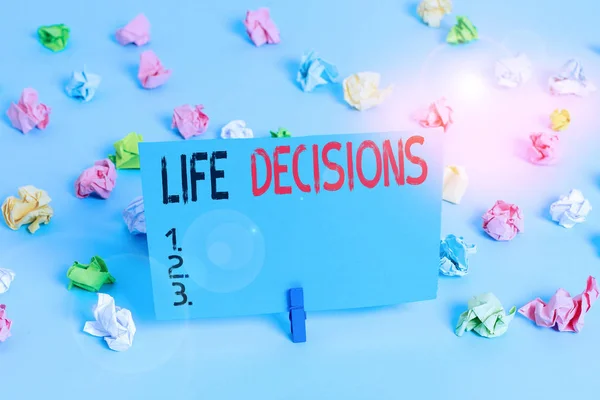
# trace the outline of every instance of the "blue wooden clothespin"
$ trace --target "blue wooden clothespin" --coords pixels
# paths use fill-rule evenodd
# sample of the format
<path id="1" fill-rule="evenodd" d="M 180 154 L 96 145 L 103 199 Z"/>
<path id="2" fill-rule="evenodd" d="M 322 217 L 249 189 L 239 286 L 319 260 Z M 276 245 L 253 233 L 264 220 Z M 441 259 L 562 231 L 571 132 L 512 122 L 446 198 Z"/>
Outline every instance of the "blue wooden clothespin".
<path id="1" fill-rule="evenodd" d="M 292 341 L 295 343 L 299 343 L 306 342 L 306 328 L 305 323 L 306 317 L 306 313 L 304 309 L 303 290 L 302 288 L 291 288 L 289 292 L 290 305 L 289 310 L 289 318 L 291 322 L 291 327 Z"/>

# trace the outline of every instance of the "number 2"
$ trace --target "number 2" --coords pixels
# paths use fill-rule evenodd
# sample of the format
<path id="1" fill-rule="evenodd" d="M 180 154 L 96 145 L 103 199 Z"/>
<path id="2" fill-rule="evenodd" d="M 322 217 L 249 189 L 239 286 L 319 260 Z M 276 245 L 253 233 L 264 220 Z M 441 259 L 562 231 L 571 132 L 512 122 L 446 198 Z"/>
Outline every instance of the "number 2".
<path id="1" fill-rule="evenodd" d="M 172 286 L 177 287 L 181 290 L 175 291 L 175 295 L 181 296 L 181 301 L 177 302 L 173 302 L 174 306 L 180 306 L 186 304 L 188 299 L 187 295 L 185 292 L 185 288 L 184 284 L 178 282 L 174 282 L 173 281 Z"/>
<path id="2" fill-rule="evenodd" d="M 168 273 L 169 271 L 169 275 L 171 278 L 172 271 L 177 268 L 181 267 L 183 264 L 183 259 L 181 256 L 177 255 L 171 255 L 167 258 L 170 260 L 177 260 L 177 263 L 169 268 Z"/>

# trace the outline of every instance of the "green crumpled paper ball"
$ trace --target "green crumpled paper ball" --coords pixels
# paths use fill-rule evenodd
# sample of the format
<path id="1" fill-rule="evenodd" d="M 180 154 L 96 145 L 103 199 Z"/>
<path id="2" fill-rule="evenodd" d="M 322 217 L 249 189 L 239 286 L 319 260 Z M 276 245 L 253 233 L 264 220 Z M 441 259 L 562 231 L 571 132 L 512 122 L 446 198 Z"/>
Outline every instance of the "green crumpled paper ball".
<path id="1" fill-rule="evenodd" d="M 143 141 L 142 135 L 132 132 L 122 139 L 114 143 L 116 155 L 109 155 L 108 157 L 115 165 L 117 169 L 140 169 L 139 148 L 139 143 Z"/>
<path id="2" fill-rule="evenodd" d="M 270 131 L 271 137 L 274 138 L 285 138 L 290 137 L 292 136 L 290 132 L 287 129 L 283 128 L 279 128 L 278 131 Z"/>
<path id="3" fill-rule="evenodd" d="M 67 277 L 70 281 L 68 288 L 69 290 L 74 286 L 93 292 L 98 292 L 103 284 L 112 284 L 117 280 L 109 273 L 108 268 L 104 260 L 98 256 L 93 256 L 89 264 L 82 264 L 76 261 L 73 264 L 67 271 Z"/>
<path id="4" fill-rule="evenodd" d="M 54 24 L 56 25 L 40 26 L 37 31 L 37 32 L 40 43 L 45 47 L 55 52 L 63 50 L 66 46 L 69 38 L 70 30 L 66 25 L 62 24 Z"/>
<path id="5" fill-rule="evenodd" d="M 453 26 L 448 34 L 446 39 L 447 43 L 452 44 L 461 44 L 470 42 L 478 39 L 478 33 L 477 29 L 467 17 L 463 16 L 457 16 L 457 23 Z"/>
<path id="6" fill-rule="evenodd" d="M 455 330 L 456 336 L 461 336 L 466 332 L 473 331 L 481 336 L 489 338 L 497 337 L 503 335 L 507 330 L 511 321 L 512 321 L 516 312 L 516 307 L 512 307 L 506 315 L 505 310 L 500 302 L 493 293 L 487 293 L 471 298 L 468 303 L 468 310 L 461 314 Z"/>

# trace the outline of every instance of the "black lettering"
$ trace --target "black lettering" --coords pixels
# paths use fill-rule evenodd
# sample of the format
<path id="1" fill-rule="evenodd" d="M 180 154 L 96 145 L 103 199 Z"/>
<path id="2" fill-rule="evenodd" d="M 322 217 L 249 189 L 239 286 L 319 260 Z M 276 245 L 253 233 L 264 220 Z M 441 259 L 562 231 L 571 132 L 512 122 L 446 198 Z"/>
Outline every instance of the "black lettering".
<path id="1" fill-rule="evenodd" d="M 181 173 L 182 187 L 182 191 L 183 203 L 187 205 L 188 199 L 188 186 L 187 167 L 186 163 L 187 159 L 186 155 L 182 154 L 180 157 L 181 165 Z"/>
<path id="2" fill-rule="evenodd" d="M 163 204 L 175 203 L 179 203 L 179 195 L 168 195 L 168 186 L 167 165 L 166 158 L 162 156 L 161 163 L 162 186 L 163 200 Z"/>
<path id="3" fill-rule="evenodd" d="M 187 295 L 185 292 L 185 288 L 184 284 L 177 282 L 173 282 L 172 285 L 173 287 L 177 287 L 181 290 L 175 291 L 175 295 L 181 296 L 181 300 L 177 302 L 173 302 L 174 306 L 180 306 L 186 304 L 188 299 Z"/>
<path id="4" fill-rule="evenodd" d="M 170 260 L 177 260 L 177 263 L 171 266 L 168 271 L 170 278 L 173 278 L 172 275 L 173 270 L 177 268 L 180 268 L 183 264 L 183 259 L 181 256 L 177 255 L 171 255 L 167 258 Z"/>
<path id="5" fill-rule="evenodd" d="M 192 190 L 191 197 L 191 202 L 196 202 L 198 197 L 197 194 L 197 181 L 206 179 L 204 172 L 196 172 L 196 161 L 207 161 L 208 157 L 206 152 L 193 153 L 190 162 L 190 168 L 191 190 Z"/>
<path id="6" fill-rule="evenodd" d="M 212 152 L 210 161 L 211 181 L 211 199 L 216 200 L 229 199 L 228 192 L 221 192 L 217 190 L 217 179 L 224 178 L 224 170 L 217 170 L 215 166 L 215 159 L 227 159 L 227 151 L 217 151 L 216 152 Z"/>
<path id="7" fill-rule="evenodd" d="M 177 247 L 176 228 L 171 228 L 164 236 L 168 238 L 170 235 L 172 238 L 172 242 L 173 250 L 176 250 L 177 248 Z"/>

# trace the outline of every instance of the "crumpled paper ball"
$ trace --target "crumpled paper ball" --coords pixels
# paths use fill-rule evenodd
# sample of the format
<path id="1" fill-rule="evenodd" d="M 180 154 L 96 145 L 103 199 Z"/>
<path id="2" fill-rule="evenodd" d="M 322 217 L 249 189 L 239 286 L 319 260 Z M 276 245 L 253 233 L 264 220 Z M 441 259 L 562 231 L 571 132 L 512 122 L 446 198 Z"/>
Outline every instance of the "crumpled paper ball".
<path id="1" fill-rule="evenodd" d="M 135 44 L 137 46 L 141 46 L 147 44 L 150 40 L 150 23 L 144 14 L 139 14 L 126 25 L 123 28 L 119 28 L 116 32 L 116 39 L 118 43 L 124 46 L 131 43 Z"/>
<path id="2" fill-rule="evenodd" d="M 12 321 L 7 318 L 6 315 L 6 305 L 4 304 L 0 304 L 0 342 L 4 342 L 5 340 L 11 336 L 10 330 L 12 322 Z"/>
<path id="3" fill-rule="evenodd" d="M 428 111 L 425 117 L 419 121 L 421 126 L 428 128 L 443 127 L 445 133 L 452 124 L 453 122 L 452 116 L 453 112 L 452 108 L 446 105 L 446 99 L 447 98 L 443 97 L 438 100 L 430 104 Z"/>
<path id="4" fill-rule="evenodd" d="M 99 75 L 87 72 L 85 66 L 81 72 L 73 72 L 71 79 L 65 88 L 67 95 L 75 99 L 81 100 L 84 102 L 90 101 L 94 96 L 101 82 L 101 78 Z"/>
<path id="5" fill-rule="evenodd" d="M 417 7 L 417 13 L 428 26 L 436 28 L 440 26 L 441 21 L 445 15 L 451 13 L 452 9 L 452 0 L 422 0 Z"/>
<path id="6" fill-rule="evenodd" d="M 568 128 L 571 120 L 569 111 L 565 109 L 556 109 L 550 114 L 551 127 L 553 131 L 562 131 Z"/>
<path id="7" fill-rule="evenodd" d="M 576 189 L 572 189 L 567 195 L 561 195 L 558 201 L 554 202 L 550 207 L 550 213 L 553 221 L 557 222 L 562 226 L 566 228 L 571 228 L 576 224 L 585 222 L 587 216 L 592 209 L 590 202 L 584 198 L 582 192 Z"/>
<path id="8" fill-rule="evenodd" d="M 550 165 L 555 163 L 558 161 L 559 153 L 559 138 L 556 134 L 538 133 L 532 133 L 530 136 L 531 143 L 530 152 L 530 160 L 533 164 L 542 165 Z"/>
<path id="9" fill-rule="evenodd" d="M 483 228 L 486 233 L 496 240 L 501 241 L 508 241 L 513 239 L 518 233 L 522 233 L 524 230 L 524 222 L 523 215 L 519 207 L 514 204 L 507 203 L 501 200 L 498 200 L 491 209 L 490 209 L 482 216 L 483 222 Z"/>
<path id="10" fill-rule="evenodd" d="M 513 57 L 509 57 L 498 60 L 495 66 L 495 74 L 498 85 L 508 88 L 515 88 L 528 82 L 531 78 L 533 74 L 533 67 L 531 62 L 525 54 L 520 53 Z"/>
<path id="11" fill-rule="evenodd" d="M 287 138 L 292 137 L 292 135 L 290 131 L 285 128 L 281 127 L 276 131 L 270 131 L 270 134 L 272 138 Z"/>
<path id="12" fill-rule="evenodd" d="M 221 130 L 221 137 L 224 139 L 242 139 L 253 138 L 253 130 L 247 127 L 246 122 L 242 120 L 233 120 L 224 126 Z"/>
<path id="13" fill-rule="evenodd" d="M 555 95 L 575 95 L 583 97 L 597 90 L 596 86 L 586 78 L 580 62 L 572 58 L 571 60 L 567 61 L 558 74 L 549 78 L 549 88 L 551 93 Z"/>
<path id="14" fill-rule="evenodd" d="M 466 332 L 473 331 L 483 337 L 491 338 L 500 336 L 506 333 L 510 323 L 514 318 L 516 311 L 516 307 L 512 306 L 507 315 L 501 303 L 493 293 L 486 293 L 472 298 L 468 301 L 468 310 L 461 314 L 455 330 L 455 335 L 461 336 Z"/>
<path id="15" fill-rule="evenodd" d="M 10 287 L 11 284 L 15 277 L 15 273 L 12 270 L 4 268 L 0 268 L 0 294 L 7 292 Z"/>
<path id="16" fill-rule="evenodd" d="M 86 322 L 84 326 L 83 331 L 97 337 L 103 337 L 111 350 L 118 351 L 126 351 L 131 347 L 136 331 L 136 327 L 131 314 L 130 310 L 116 306 L 113 298 L 109 294 L 99 293 L 97 304 L 93 307 L 93 311 L 95 320 Z"/>
<path id="17" fill-rule="evenodd" d="M 477 29 L 469 19 L 465 16 L 457 16 L 457 21 L 455 25 L 451 29 L 446 38 L 447 43 L 452 44 L 463 44 L 471 42 L 479 38 Z"/>
<path id="18" fill-rule="evenodd" d="M 140 169 L 139 145 L 143 140 L 143 136 L 135 132 L 131 132 L 123 138 L 115 142 L 114 147 L 116 154 L 107 156 L 115 165 L 117 169 Z"/>
<path id="19" fill-rule="evenodd" d="M 535 323 L 538 326 L 543 327 L 554 328 L 561 332 L 571 332 L 580 333 L 584 326 L 584 318 L 598 298 L 600 293 L 596 280 L 593 276 L 588 276 L 586 283 L 586 287 L 583 292 L 573 297 L 565 290 L 560 287 L 547 303 L 539 297 L 520 308 L 519 313 Z"/>
<path id="20" fill-rule="evenodd" d="M 468 255 L 476 253 L 477 249 L 475 245 L 466 242 L 463 237 L 458 237 L 452 234 L 450 234 L 440 241 L 440 259 L 439 270 L 441 274 L 448 276 L 463 276 L 468 273 L 469 265 Z"/>
<path id="21" fill-rule="evenodd" d="M 115 165 L 108 159 L 104 159 L 95 162 L 93 166 L 83 171 L 75 183 L 76 196 L 79 198 L 85 198 L 92 194 L 95 194 L 103 199 L 109 198 L 110 194 L 115 187 L 117 175 Z"/>
<path id="22" fill-rule="evenodd" d="M 143 197 L 139 196 L 132 200 L 130 204 L 125 208 L 122 214 L 124 220 L 127 226 L 130 233 L 134 235 L 146 234 L 146 222 L 144 208 Z"/>
<path id="23" fill-rule="evenodd" d="M 51 108 L 42 103 L 38 103 L 38 94 L 36 90 L 31 88 L 25 88 L 22 93 L 18 103 L 12 103 L 7 111 L 7 115 L 13 127 L 19 130 L 24 134 L 26 134 L 34 128 L 36 127 L 41 130 L 45 129 L 49 122 L 49 117 L 51 112 Z"/>
<path id="24" fill-rule="evenodd" d="M 154 89 L 166 83 L 172 74 L 172 71 L 165 68 L 155 53 L 151 50 L 147 50 L 142 53 L 140 57 L 140 61 L 138 73 L 138 78 L 143 88 L 148 89 Z"/>
<path id="25" fill-rule="evenodd" d="M 244 23 L 248 35 L 257 47 L 259 47 L 265 44 L 278 44 L 280 41 L 280 34 L 276 25 L 270 17 L 270 12 L 268 8 L 263 7 L 253 11 L 248 9 Z"/>
<path id="26" fill-rule="evenodd" d="M 304 92 L 310 92 L 316 88 L 317 86 L 335 82 L 339 79 L 339 74 L 337 69 L 334 65 L 327 62 L 320 57 L 313 50 L 303 55 L 297 76 L 297 80 Z"/>
<path id="27" fill-rule="evenodd" d="M 454 204 L 459 204 L 467 189 L 469 181 L 465 167 L 451 165 L 446 167 L 444 171 L 442 199 Z"/>
<path id="28" fill-rule="evenodd" d="M 70 29 L 66 25 L 62 24 L 53 24 L 55 25 L 40 26 L 37 31 L 39 42 L 45 47 L 55 52 L 64 50 L 68 42 L 70 35 Z"/>
<path id="29" fill-rule="evenodd" d="M 75 261 L 67 271 L 67 277 L 69 280 L 68 290 L 72 290 L 73 286 L 92 292 L 98 292 L 104 284 L 112 284 L 116 282 L 116 279 L 109 272 L 107 264 L 101 257 L 96 255 L 92 257 L 89 264 L 85 264 Z"/>
<path id="30" fill-rule="evenodd" d="M 344 79 L 343 84 L 345 101 L 351 106 L 359 111 L 363 111 L 374 107 L 382 103 L 392 92 L 392 85 L 384 89 L 379 89 L 381 77 L 380 74 L 373 72 L 360 72 Z"/>
<path id="31" fill-rule="evenodd" d="M 202 105 L 197 105 L 193 107 L 189 105 L 183 105 L 174 109 L 171 128 L 177 128 L 182 137 L 186 139 L 203 134 L 207 129 L 209 121 L 209 117 L 203 112 L 204 106 Z"/>
<path id="32" fill-rule="evenodd" d="M 9 228 L 16 230 L 22 226 L 29 224 L 28 229 L 31 234 L 35 233 L 39 228 L 41 224 L 48 224 L 53 216 L 53 209 L 49 204 L 51 199 L 45 191 L 29 185 L 18 188 L 19 199 L 13 196 L 8 197 L 2 205 L 2 211 L 4 219 Z"/>

